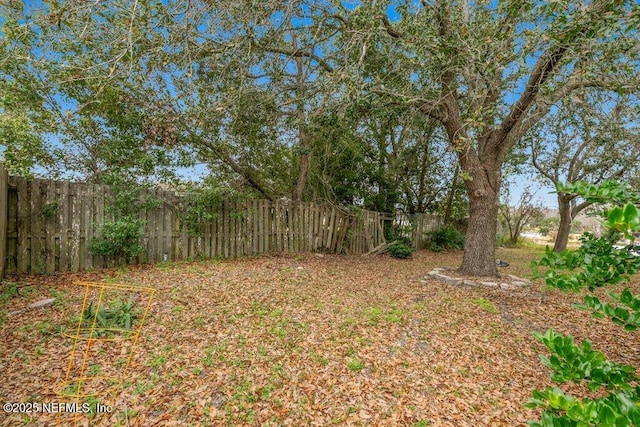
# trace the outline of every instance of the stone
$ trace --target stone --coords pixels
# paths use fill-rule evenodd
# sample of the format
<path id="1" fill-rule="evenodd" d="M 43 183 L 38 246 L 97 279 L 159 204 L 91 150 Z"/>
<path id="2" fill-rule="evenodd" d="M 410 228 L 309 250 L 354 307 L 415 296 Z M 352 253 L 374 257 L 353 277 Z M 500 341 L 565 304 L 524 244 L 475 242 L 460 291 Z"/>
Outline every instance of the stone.
<path id="1" fill-rule="evenodd" d="M 427 276 L 431 276 L 432 277 L 438 276 L 440 275 L 439 270 L 435 270 L 435 269 L 427 273 Z"/>
<path id="2" fill-rule="evenodd" d="M 480 282 L 481 285 L 489 287 L 496 287 L 499 285 L 495 282 L 485 281 Z"/>
<path id="3" fill-rule="evenodd" d="M 460 279 L 452 278 L 447 276 L 443 276 L 443 281 L 448 284 L 453 285 L 460 285 L 464 282 Z"/>
<path id="4" fill-rule="evenodd" d="M 55 301 L 55 298 L 48 298 L 50 299 L 45 299 L 31 304 L 27 307 L 30 308 L 42 308 L 49 307 L 53 305 Z"/>
<path id="5" fill-rule="evenodd" d="M 519 288 L 518 286 L 508 283 L 501 283 L 500 286 L 501 289 L 506 290 L 514 290 Z"/>
<path id="6" fill-rule="evenodd" d="M 515 281 L 519 282 L 523 282 L 527 284 L 531 284 L 531 282 L 530 280 L 525 278 L 521 278 L 517 276 L 509 274 L 508 277 Z"/>
<path id="7" fill-rule="evenodd" d="M 470 280 L 463 280 L 463 285 L 474 287 L 476 287 L 479 285 L 475 282 Z"/>
<path id="8" fill-rule="evenodd" d="M 522 281 L 513 281 L 511 284 L 516 286 L 523 287 L 529 286 L 530 285 Z"/>

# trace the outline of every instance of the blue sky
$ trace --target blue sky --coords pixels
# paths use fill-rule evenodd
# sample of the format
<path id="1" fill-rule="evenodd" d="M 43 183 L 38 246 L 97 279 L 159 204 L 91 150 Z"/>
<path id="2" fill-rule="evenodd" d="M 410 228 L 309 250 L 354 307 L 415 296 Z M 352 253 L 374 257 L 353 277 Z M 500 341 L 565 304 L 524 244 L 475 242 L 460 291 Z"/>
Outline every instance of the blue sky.
<path id="1" fill-rule="evenodd" d="M 548 185 L 541 184 L 528 175 L 523 175 L 513 179 L 514 183 L 511 187 L 512 203 L 516 202 L 524 189 L 529 185 L 536 194 L 536 198 L 544 205 L 548 207 L 557 207 L 556 195 L 551 192 L 555 189 Z M 185 169 L 180 169 L 180 175 L 187 179 L 194 179 L 208 172 L 204 165 L 200 165 L 193 168 Z M 515 102 L 523 89 L 526 82 L 526 76 L 516 85 L 514 92 L 505 94 L 505 100 L 508 104 Z M 389 6 L 387 11 L 391 20 L 395 22 L 400 18 L 393 6 Z M 358 3 L 357 1 L 347 1 L 343 1 L 343 5 L 349 9 L 353 9 Z M 524 61 L 531 67 L 536 58 L 529 55 Z M 40 1 L 35 1 L 31 0 L 26 2 L 27 5 L 41 5 Z M 2 22 L 2 17 L 0 17 L 0 25 Z M 4 147 L 0 147 L 1 152 Z M 506 181 L 503 185 L 507 185 Z"/>

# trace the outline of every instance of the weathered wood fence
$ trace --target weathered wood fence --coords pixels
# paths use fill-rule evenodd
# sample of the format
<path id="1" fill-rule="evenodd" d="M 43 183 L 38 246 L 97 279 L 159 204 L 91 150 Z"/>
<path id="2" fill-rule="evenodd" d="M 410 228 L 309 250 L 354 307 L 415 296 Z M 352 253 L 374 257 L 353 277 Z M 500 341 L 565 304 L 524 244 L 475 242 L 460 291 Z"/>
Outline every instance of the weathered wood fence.
<path id="1" fill-rule="evenodd" d="M 8 220 L 8 175 L 2 163 L 0 163 L 0 279 L 4 277 L 6 268 L 7 252 L 7 242 Z"/>
<path id="2" fill-rule="evenodd" d="M 201 224 L 197 230 L 188 231 L 184 225 L 183 209 L 188 196 L 180 196 L 172 191 L 155 190 L 148 194 L 160 202 L 159 207 L 139 213 L 145 225 L 142 241 L 144 252 L 137 258 L 137 262 L 148 263 L 194 258 L 235 257 L 272 253 L 295 252 L 365 253 L 385 242 L 385 227 L 393 223 L 420 248 L 426 244 L 425 238 L 428 232 L 438 227 L 437 217 L 430 215 L 391 218 L 388 214 L 361 210 L 351 213 L 337 207 L 308 202 L 296 203 L 286 200 L 271 202 L 267 200 L 223 201 L 213 211 L 212 219 Z M 115 220 L 107 207 L 114 191 L 108 186 L 38 179 L 28 180 L 20 177 L 8 176 L 0 164 L 0 265 L 7 273 L 30 274 L 77 271 L 114 265 L 114 260 L 92 254 L 90 247 L 91 240 L 97 237 L 103 223 Z"/>

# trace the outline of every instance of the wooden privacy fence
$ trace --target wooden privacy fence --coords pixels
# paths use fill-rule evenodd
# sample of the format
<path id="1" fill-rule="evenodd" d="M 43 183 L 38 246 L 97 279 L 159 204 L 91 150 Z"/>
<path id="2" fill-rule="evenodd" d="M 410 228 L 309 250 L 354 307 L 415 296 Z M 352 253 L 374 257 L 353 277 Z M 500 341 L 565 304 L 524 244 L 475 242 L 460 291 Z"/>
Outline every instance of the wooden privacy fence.
<path id="1" fill-rule="evenodd" d="M 6 268 L 7 252 L 7 242 L 8 220 L 8 175 L 2 163 L 0 163 L 0 279 L 4 277 Z"/>
<path id="2" fill-rule="evenodd" d="M 365 253 L 385 242 L 385 228 L 396 222 L 412 237 L 416 247 L 423 247 L 426 233 L 436 228 L 439 223 L 430 215 L 419 215 L 410 220 L 405 217 L 393 218 L 384 214 L 363 210 L 350 213 L 337 207 L 308 202 L 296 203 L 286 200 L 271 201 L 266 200 L 222 201 L 212 211 L 211 218 L 190 231 L 183 225 L 184 205 L 188 203 L 188 196 L 178 196 L 175 192 L 156 190 L 144 194 L 159 200 L 159 206 L 139 213 L 145 228 L 140 242 L 145 251 L 133 261 L 148 263 L 195 258 L 235 257 L 271 253 L 296 252 Z M 31 274 L 77 271 L 114 265 L 114 259 L 93 254 L 90 250 L 90 242 L 99 235 L 100 228 L 107 221 L 116 220 L 107 208 L 114 195 L 112 189 L 104 185 L 88 184 L 38 179 L 29 180 L 19 177 L 7 176 L 0 163 L 0 262 L 4 263 L 6 273 Z"/>

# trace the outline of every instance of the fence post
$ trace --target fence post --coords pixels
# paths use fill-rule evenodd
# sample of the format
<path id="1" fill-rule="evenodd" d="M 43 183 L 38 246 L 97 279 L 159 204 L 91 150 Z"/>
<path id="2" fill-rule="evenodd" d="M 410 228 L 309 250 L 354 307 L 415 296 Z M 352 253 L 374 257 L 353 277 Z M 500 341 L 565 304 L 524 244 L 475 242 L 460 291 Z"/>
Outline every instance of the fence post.
<path id="1" fill-rule="evenodd" d="M 7 254 L 7 238 L 8 216 L 8 174 L 2 163 L 0 161 L 0 281 L 4 278 Z"/>

